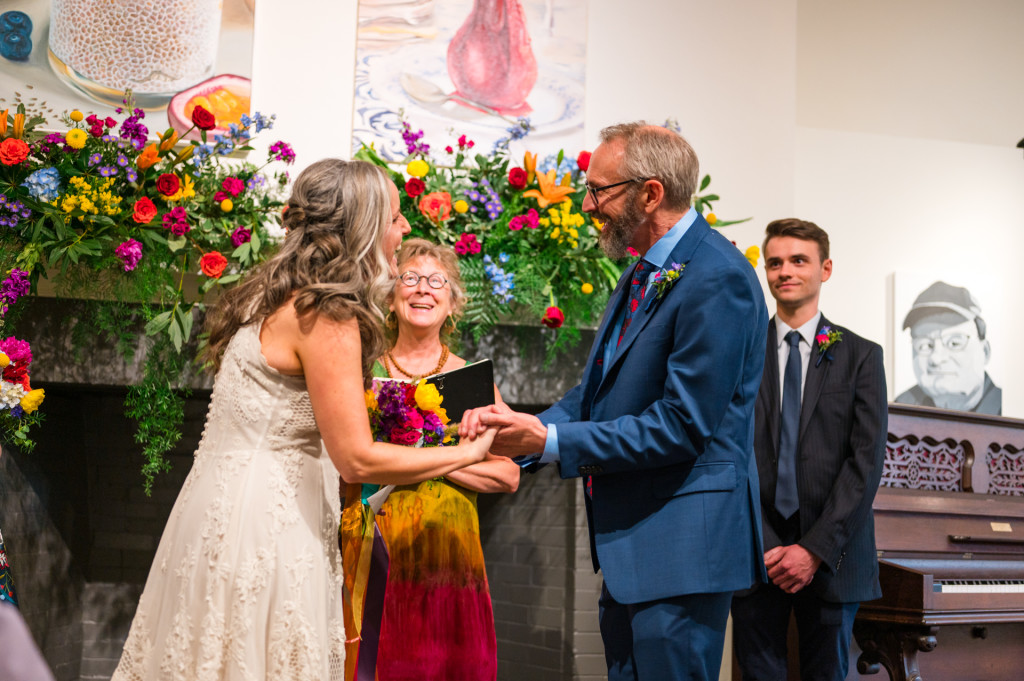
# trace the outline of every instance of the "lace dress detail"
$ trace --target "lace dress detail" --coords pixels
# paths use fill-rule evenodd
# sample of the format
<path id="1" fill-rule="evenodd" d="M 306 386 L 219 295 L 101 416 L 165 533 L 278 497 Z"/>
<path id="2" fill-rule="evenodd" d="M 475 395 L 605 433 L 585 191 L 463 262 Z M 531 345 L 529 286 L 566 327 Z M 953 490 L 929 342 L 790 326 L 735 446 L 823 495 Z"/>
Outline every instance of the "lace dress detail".
<path id="1" fill-rule="evenodd" d="M 339 522 L 338 475 L 323 449 L 303 377 L 284 376 L 267 365 L 260 348 L 258 324 L 241 328 L 228 345 L 215 385 L 205 427 L 193 464 L 168 521 L 113 681 L 190 681 L 287 679 L 297 681 L 342 680 L 345 642 L 342 609 L 342 570 L 335 532 Z"/>

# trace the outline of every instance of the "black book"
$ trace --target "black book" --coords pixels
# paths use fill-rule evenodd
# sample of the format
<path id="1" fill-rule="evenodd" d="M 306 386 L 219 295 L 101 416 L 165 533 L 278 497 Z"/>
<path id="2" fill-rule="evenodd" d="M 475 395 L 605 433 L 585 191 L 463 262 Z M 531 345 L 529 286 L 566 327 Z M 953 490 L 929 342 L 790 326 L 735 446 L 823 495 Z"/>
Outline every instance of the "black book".
<path id="1" fill-rule="evenodd" d="M 459 423 L 465 411 L 479 407 L 495 404 L 495 394 L 493 372 L 493 363 L 489 358 L 453 370 L 427 377 L 425 381 L 435 386 L 443 399 L 441 404 L 452 423 Z"/>

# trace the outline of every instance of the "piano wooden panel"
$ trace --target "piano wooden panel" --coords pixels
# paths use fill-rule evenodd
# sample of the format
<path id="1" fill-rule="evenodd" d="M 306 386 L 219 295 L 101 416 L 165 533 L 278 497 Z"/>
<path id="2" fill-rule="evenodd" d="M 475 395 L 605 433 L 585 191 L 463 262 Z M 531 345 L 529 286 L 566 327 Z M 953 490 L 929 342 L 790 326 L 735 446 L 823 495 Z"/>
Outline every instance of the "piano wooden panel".
<path id="1" fill-rule="evenodd" d="M 888 448 L 883 482 L 874 502 L 877 547 L 879 552 L 882 598 L 861 605 L 855 626 L 855 637 L 860 653 L 849 679 L 884 679 L 886 674 L 894 681 L 1020 681 L 1024 654 L 1024 420 L 890 404 Z"/>

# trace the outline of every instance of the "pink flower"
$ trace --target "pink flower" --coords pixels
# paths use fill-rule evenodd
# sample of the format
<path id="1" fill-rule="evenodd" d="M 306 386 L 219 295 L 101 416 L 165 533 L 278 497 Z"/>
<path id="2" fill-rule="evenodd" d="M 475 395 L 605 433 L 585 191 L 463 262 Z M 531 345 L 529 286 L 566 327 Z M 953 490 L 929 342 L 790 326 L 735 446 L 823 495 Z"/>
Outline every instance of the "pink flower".
<path id="1" fill-rule="evenodd" d="M 422 434 L 420 430 L 415 430 L 399 427 L 392 429 L 390 435 L 390 439 L 391 443 L 409 446 L 415 445 L 419 440 Z"/>
<path id="2" fill-rule="evenodd" d="M 416 409 L 411 409 L 404 415 L 405 419 L 402 425 L 404 428 L 408 428 L 422 430 L 424 423 L 423 415 Z"/>
<path id="3" fill-rule="evenodd" d="M 233 199 L 245 190 L 245 182 L 235 177 L 231 176 L 223 179 L 222 186 L 223 190 L 229 194 Z"/>
<path id="4" fill-rule="evenodd" d="M 631 247 L 627 247 L 627 254 L 633 257 L 637 257 L 640 255 L 638 251 Z"/>
<path id="5" fill-rule="evenodd" d="M 122 262 L 126 272 L 134 270 L 141 259 L 142 255 L 142 245 L 139 241 L 130 238 L 119 245 L 115 250 L 115 254 Z"/>
<path id="6" fill-rule="evenodd" d="M 577 164 L 580 170 L 584 172 L 588 170 L 591 157 L 591 152 L 587 151 L 581 151 L 577 158 Z"/>
<path id="7" fill-rule="evenodd" d="M 475 234 L 467 233 L 463 233 L 453 247 L 456 252 L 460 255 L 470 255 L 479 253 L 481 250 L 481 244 L 478 242 Z"/>
<path id="8" fill-rule="evenodd" d="M 0 351 L 7 355 L 12 364 L 26 365 L 32 362 L 32 355 L 29 343 L 11 336 L 0 341 Z"/>
<path id="9" fill-rule="evenodd" d="M 236 248 L 251 241 L 251 230 L 248 229 L 242 226 L 238 226 L 232 233 L 230 237 L 232 245 Z"/>
<path id="10" fill-rule="evenodd" d="M 539 227 L 539 215 L 536 210 L 531 208 L 528 212 L 522 215 L 516 216 L 511 219 L 509 225 L 510 229 L 518 231 L 525 227 L 536 229 Z"/>

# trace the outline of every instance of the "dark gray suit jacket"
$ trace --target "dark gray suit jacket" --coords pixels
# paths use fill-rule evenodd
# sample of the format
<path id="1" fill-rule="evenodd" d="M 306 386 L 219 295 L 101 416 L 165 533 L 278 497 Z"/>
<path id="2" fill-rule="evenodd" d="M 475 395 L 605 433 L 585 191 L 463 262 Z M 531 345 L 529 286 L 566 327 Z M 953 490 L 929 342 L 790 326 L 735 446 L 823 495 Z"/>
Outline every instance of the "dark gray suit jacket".
<path id="1" fill-rule="evenodd" d="M 808 589 L 828 602 L 858 602 L 881 597 L 871 506 L 882 474 L 887 430 L 887 397 L 882 348 L 844 328 L 833 325 L 822 315 L 817 329 L 828 326 L 842 332 L 842 338 L 822 354 L 814 344 L 805 380 L 799 430 L 797 464 L 801 538 L 798 543 L 823 560 Z M 780 383 L 775 318 L 769 323 L 764 372 L 756 404 L 755 450 L 760 481 L 765 551 L 780 544 L 779 533 L 771 524 L 777 478 L 780 411 Z"/>

